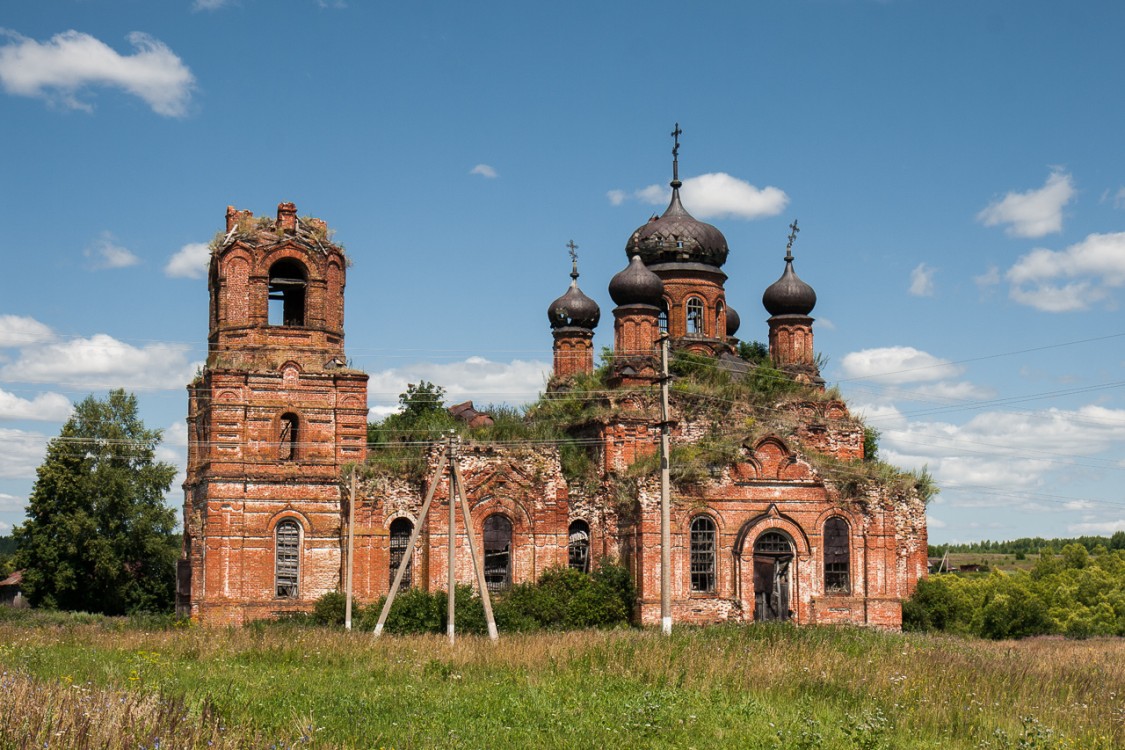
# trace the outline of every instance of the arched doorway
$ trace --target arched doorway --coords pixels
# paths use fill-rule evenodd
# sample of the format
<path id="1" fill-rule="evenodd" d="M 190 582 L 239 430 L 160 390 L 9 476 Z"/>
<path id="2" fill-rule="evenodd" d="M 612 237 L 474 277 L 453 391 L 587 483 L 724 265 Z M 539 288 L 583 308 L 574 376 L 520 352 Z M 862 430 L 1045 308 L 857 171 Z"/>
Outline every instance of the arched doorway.
<path id="1" fill-rule="evenodd" d="M 785 621 L 791 618 L 792 612 L 790 607 L 792 567 L 795 555 L 792 540 L 785 533 L 775 530 L 770 530 L 760 535 L 755 542 L 753 557 L 753 579 L 755 602 L 754 621 Z"/>

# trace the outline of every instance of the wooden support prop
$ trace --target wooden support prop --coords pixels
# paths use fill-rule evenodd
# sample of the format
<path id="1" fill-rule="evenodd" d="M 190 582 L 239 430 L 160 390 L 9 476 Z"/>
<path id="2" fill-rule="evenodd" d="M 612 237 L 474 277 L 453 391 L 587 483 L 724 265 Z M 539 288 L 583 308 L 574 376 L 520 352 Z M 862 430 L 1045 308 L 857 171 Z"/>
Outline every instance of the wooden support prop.
<path id="1" fill-rule="evenodd" d="M 482 601 L 490 639 L 494 641 L 498 641 L 498 634 L 490 598 L 490 593 L 486 584 L 482 558 L 478 555 L 474 538 L 469 506 L 464 491 L 464 485 L 458 465 L 453 463 L 453 476 L 456 486 L 456 491 L 460 501 L 471 556 Z"/>
<path id="2" fill-rule="evenodd" d="M 374 631 L 376 637 L 381 635 L 390 610 L 414 551 L 417 540 L 425 523 L 436 488 L 440 482 L 444 472 L 439 471 L 435 476 L 429 488 L 420 512 L 418 521 L 413 531 L 407 547 L 401 560 L 394 579 Z M 444 450 L 439 456 L 439 464 L 444 455 Z"/>

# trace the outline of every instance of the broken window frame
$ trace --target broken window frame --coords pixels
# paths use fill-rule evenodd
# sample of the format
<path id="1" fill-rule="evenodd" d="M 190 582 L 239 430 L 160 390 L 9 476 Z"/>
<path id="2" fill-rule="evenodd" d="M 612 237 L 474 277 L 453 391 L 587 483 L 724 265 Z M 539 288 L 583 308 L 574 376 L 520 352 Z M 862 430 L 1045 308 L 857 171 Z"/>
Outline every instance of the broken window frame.
<path id="1" fill-rule="evenodd" d="M 590 573 L 590 526 L 585 520 L 575 520 L 570 525 L 568 531 L 568 567 L 583 573 Z"/>
<path id="2" fill-rule="evenodd" d="M 278 443 L 278 460 L 282 462 L 293 462 L 298 460 L 299 456 L 300 419 L 295 413 L 286 412 L 279 418 Z"/>
<path id="3" fill-rule="evenodd" d="M 302 327 L 306 325 L 306 313 L 308 278 L 307 271 L 303 264 L 292 258 L 282 258 L 274 263 L 270 268 L 268 276 L 268 322 L 269 326 Z"/>
<path id="4" fill-rule="evenodd" d="M 300 551 L 301 529 L 300 524 L 291 519 L 285 519 L 278 523 L 275 529 L 275 594 L 276 598 L 295 599 L 299 598 L 300 567 Z"/>
<path id="5" fill-rule="evenodd" d="M 399 566 L 409 546 L 409 542 L 414 530 L 414 524 L 409 518 L 399 517 L 391 522 L 388 530 L 389 538 L 388 544 L 389 556 L 389 575 L 388 586 L 392 585 Z M 401 589 L 409 589 L 412 585 L 412 576 L 413 558 L 407 565 L 400 585 Z"/>
<path id="6" fill-rule="evenodd" d="M 850 567 L 850 530 L 846 519 L 840 516 L 833 516 L 825 521 L 823 535 L 824 594 L 847 595 L 851 594 Z"/>
<path id="7" fill-rule="evenodd" d="M 725 327 L 722 320 L 723 313 L 725 308 L 722 300 L 720 300 L 716 303 L 715 312 L 715 336 L 718 337 L 725 335 Z"/>
<path id="8" fill-rule="evenodd" d="M 667 302 L 662 302 L 658 316 L 658 328 L 661 333 L 667 334 L 669 330 L 669 319 Z"/>
<path id="9" fill-rule="evenodd" d="M 690 526 L 690 557 L 689 561 L 690 589 L 692 593 L 713 593 L 716 588 L 716 550 L 717 528 L 713 519 L 707 515 L 700 515 L 693 519 Z"/>
<path id="10" fill-rule="evenodd" d="M 513 525 L 510 519 L 502 514 L 493 514 L 486 518 L 482 526 L 484 575 L 486 586 L 489 592 L 501 592 L 510 589 L 512 584 L 512 551 Z"/>
<path id="11" fill-rule="evenodd" d="M 689 334 L 704 335 L 704 313 L 705 307 L 702 299 L 693 296 L 687 299 L 685 303 L 686 321 L 686 332 Z"/>

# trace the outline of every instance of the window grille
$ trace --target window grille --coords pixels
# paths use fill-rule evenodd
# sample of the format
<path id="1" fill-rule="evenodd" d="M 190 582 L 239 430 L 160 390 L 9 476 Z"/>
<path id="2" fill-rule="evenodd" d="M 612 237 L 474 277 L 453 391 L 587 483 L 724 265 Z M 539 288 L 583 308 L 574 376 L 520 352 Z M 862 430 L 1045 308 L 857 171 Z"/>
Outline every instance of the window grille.
<path id="1" fill-rule="evenodd" d="M 850 594 L 850 558 L 848 525 L 842 517 L 832 517 L 826 522 L 824 528 L 824 571 L 825 593 L 842 594 Z"/>
<path id="2" fill-rule="evenodd" d="M 395 576 L 408 547 L 410 538 L 414 529 L 413 523 L 409 519 L 403 518 L 398 518 L 391 523 L 389 531 L 389 585 L 393 584 Z M 412 584 L 412 572 L 413 558 L 406 566 L 401 584 L 402 589 L 410 588 Z"/>
<path id="3" fill-rule="evenodd" d="M 299 593 L 299 560 L 300 528 L 296 522 L 291 520 L 285 520 L 278 524 L 276 530 L 275 574 L 276 582 L 276 596 L 283 598 L 297 598 Z"/>
<path id="4" fill-rule="evenodd" d="M 704 324 L 703 320 L 704 308 L 703 302 L 699 298 L 693 297 L 686 302 L 687 328 L 687 332 L 691 334 L 704 334 Z"/>
<path id="5" fill-rule="evenodd" d="M 512 525 L 509 519 L 501 515 L 491 515 L 484 521 L 484 573 L 486 585 L 490 592 L 503 591 L 511 587 L 511 559 Z"/>
<path id="6" fill-rule="evenodd" d="M 690 530 L 690 561 L 691 591 L 696 592 L 710 592 L 715 590 L 715 545 L 716 529 L 713 521 L 708 516 L 700 516 L 693 520 Z"/>

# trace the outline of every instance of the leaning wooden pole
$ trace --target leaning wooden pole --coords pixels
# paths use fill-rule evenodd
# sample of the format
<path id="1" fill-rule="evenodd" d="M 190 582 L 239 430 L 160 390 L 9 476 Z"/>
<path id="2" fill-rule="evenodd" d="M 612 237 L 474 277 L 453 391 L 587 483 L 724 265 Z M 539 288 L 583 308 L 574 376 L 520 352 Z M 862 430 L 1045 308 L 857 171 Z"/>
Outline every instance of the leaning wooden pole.
<path id="1" fill-rule="evenodd" d="M 455 547 L 455 498 L 453 473 L 456 465 L 455 451 L 452 434 L 450 434 L 448 455 L 449 465 L 449 496 L 448 519 L 448 551 L 447 634 L 451 645 L 455 643 L 455 594 L 456 590 Z"/>
<path id="2" fill-rule="evenodd" d="M 440 468 L 431 483 L 420 511 L 418 521 L 413 531 L 402 559 L 399 564 L 396 574 L 374 630 L 375 637 L 381 636 L 387 618 L 404 576 L 406 570 L 410 563 L 417 540 L 426 521 L 434 494 L 444 472 L 444 468 Z M 438 463 L 440 467 L 444 458 L 444 451 L 439 452 Z"/>
<path id="3" fill-rule="evenodd" d="M 353 464 L 351 476 L 349 500 L 347 549 L 346 574 L 346 597 L 345 628 L 349 632 L 352 628 L 354 554 L 354 533 L 357 471 Z"/>
<path id="4" fill-rule="evenodd" d="M 464 491 L 464 483 L 461 477 L 458 464 L 453 463 L 453 476 L 462 511 L 470 552 L 483 605 L 489 636 L 492 641 L 498 640 L 498 634 L 489 593 L 484 574 L 483 562 L 477 551 L 473 531 L 469 506 Z"/>

